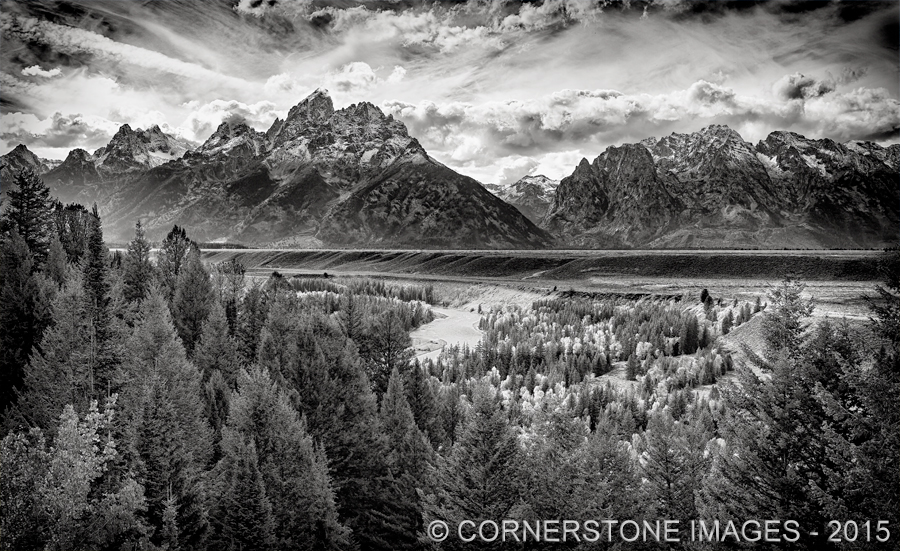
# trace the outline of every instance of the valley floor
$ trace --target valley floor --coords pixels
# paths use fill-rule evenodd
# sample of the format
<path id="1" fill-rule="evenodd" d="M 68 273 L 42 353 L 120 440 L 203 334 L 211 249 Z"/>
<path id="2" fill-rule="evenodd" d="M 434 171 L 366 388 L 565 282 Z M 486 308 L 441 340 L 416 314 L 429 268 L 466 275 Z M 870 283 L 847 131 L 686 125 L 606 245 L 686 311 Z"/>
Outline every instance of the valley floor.
<path id="1" fill-rule="evenodd" d="M 730 300 L 754 301 L 758 296 L 765 302 L 767 290 L 789 275 L 806 283 L 806 294 L 816 299 L 816 316 L 841 317 L 859 321 L 867 320 L 869 313 L 864 296 L 874 295 L 877 281 L 876 263 L 879 251 L 739 251 L 451 251 L 218 249 L 204 251 L 204 260 L 213 264 L 237 257 L 246 267 L 250 275 L 267 276 L 276 270 L 284 275 L 324 275 L 369 277 L 432 283 L 447 305 L 467 310 L 513 303 L 523 305 L 550 294 L 566 292 L 633 297 L 654 296 L 695 300 L 705 288 L 715 297 Z"/>

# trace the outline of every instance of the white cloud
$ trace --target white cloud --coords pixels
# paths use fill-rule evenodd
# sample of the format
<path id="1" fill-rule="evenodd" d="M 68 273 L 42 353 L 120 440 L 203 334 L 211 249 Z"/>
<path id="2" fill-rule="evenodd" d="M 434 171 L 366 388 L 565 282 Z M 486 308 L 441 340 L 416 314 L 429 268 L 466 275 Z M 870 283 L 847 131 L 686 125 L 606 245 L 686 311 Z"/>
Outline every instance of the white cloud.
<path id="1" fill-rule="evenodd" d="M 326 87 L 340 93 L 366 92 L 379 82 L 379 78 L 368 64 L 363 62 L 354 62 L 346 65 L 339 71 L 331 75 L 327 79 L 327 83 Z"/>
<path id="2" fill-rule="evenodd" d="M 409 125 L 412 135 L 419 137 L 425 147 L 437 150 L 460 162 L 472 161 L 476 156 L 499 157 L 530 155 L 581 148 L 599 151 L 610 145 L 675 131 L 693 131 L 714 122 L 737 127 L 748 121 L 766 121 L 767 131 L 789 129 L 807 133 L 810 137 L 831 136 L 844 140 L 857 139 L 896 131 L 900 126 L 900 103 L 884 89 L 859 89 L 842 93 L 828 91 L 811 79 L 789 79 L 784 80 L 796 91 L 785 94 L 780 86 L 777 97 L 742 95 L 730 88 L 704 81 L 698 81 L 686 89 L 662 94 L 626 94 L 609 90 L 564 90 L 533 100 L 472 103 L 464 102 L 384 102 L 385 110 Z M 747 139 L 758 139 L 764 136 L 743 136 Z"/>
<path id="3" fill-rule="evenodd" d="M 405 68 L 401 66 L 395 66 L 393 70 L 386 80 L 386 82 L 391 83 L 398 83 L 402 81 L 405 77 L 407 72 Z"/>
<path id="4" fill-rule="evenodd" d="M 461 48 L 484 47 L 497 50 L 504 46 L 503 40 L 484 25 L 458 25 L 453 22 L 459 12 L 453 9 L 447 10 L 436 4 L 427 10 L 408 10 L 402 11 L 370 10 L 363 6 L 346 9 L 327 7 L 309 14 L 309 18 L 324 17 L 331 18 L 331 30 L 351 42 L 362 40 L 376 43 L 395 42 L 405 47 L 425 46 L 432 47 L 443 53 L 451 53 Z"/>
<path id="5" fill-rule="evenodd" d="M 53 78 L 61 75 L 61 69 L 57 67 L 50 70 L 44 70 L 38 65 L 37 65 L 27 67 L 21 71 L 21 74 L 27 76 L 37 76 L 45 78 Z"/>
<path id="6" fill-rule="evenodd" d="M 82 148 L 90 151 L 106 144 L 120 125 L 106 119 L 78 114 L 64 115 L 58 112 L 49 117 L 42 119 L 30 113 L 17 112 L 0 115 L 0 139 L 3 143 L 4 149 L 10 148 L 22 143 L 31 148 Z"/>
<path id="7" fill-rule="evenodd" d="M 262 101 L 252 104 L 247 104 L 237 101 L 215 100 L 204 104 L 197 102 L 190 102 L 184 106 L 190 109 L 190 113 L 181 126 L 184 135 L 195 141 L 204 141 L 222 122 L 239 120 L 258 130 L 266 130 L 274 122 L 277 117 L 284 117 L 286 113 L 277 109 L 274 103 L 267 101 Z"/>
<path id="8" fill-rule="evenodd" d="M 514 183 L 524 176 L 532 174 L 539 163 L 536 159 L 528 157 L 516 157 L 504 159 L 498 172 L 495 180 L 497 184 L 506 186 Z"/>

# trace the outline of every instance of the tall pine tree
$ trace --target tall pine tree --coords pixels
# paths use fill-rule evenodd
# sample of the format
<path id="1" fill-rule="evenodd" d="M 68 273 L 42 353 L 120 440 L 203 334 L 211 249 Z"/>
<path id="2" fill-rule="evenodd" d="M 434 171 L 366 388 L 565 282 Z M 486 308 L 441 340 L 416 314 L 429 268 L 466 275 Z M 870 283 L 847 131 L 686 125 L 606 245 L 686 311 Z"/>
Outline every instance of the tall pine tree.
<path id="1" fill-rule="evenodd" d="M 104 242 L 101 221 L 95 204 L 89 220 L 86 252 L 83 261 L 83 280 L 91 346 L 89 381 L 90 392 L 97 396 L 104 396 L 116 390 L 118 356 L 112 328 L 112 318 L 109 306 L 110 302 L 110 289 L 108 260 L 109 252 Z"/>
<path id="2" fill-rule="evenodd" d="M 44 333 L 39 350 L 32 356 L 26 372 L 18 403 L 18 417 L 27 426 L 39 427 L 50 434 L 66 404 L 72 405 L 77 413 L 85 412 L 91 401 L 98 398 L 91 389 L 92 349 L 90 323 L 81 274 L 73 270 L 64 288 L 57 294 L 52 304 L 53 324 Z"/>
<path id="3" fill-rule="evenodd" d="M 268 551 L 276 548 L 275 527 L 272 505 L 267 495 L 264 480 L 259 468 L 256 447 L 252 439 L 245 439 L 242 434 L 225 428 L 222 441 L 224 456 L 214 472 L 218 489 L 212 517 L 213 523 L 213 534 L 211 538 L 211 548 L 227 551 Z"/>
<path id="4" fill-rule="evenodd" d="M 0 332 L 0 402 L 4 408 L 15 403 L 17 389 L 22 390 L 24 370 L 33 348 L 40 342 L 44 329 L 50 321 L 48 295 L 38 274 L 34 273 L 34 263 L 32 255 L 24 239 L 13 229 L 10 235 L 0 239 Z"/>
<path id="5" fill-rule="evenodd" d="M 8 190 L 9 204 L 6 214 L 13 226 L 28 246 L 35 259 L 36 268 L 41 268 L 47 257 L 49 250 L 51 232 L 53 231 L 52 204 L 49 193 L 49 189 L 37 175 L 29 169 L 25 169 L 14 177 L 15 188 Z"/>
<path id="6" fill-rule="evenodd" d="M 213 301 L 212 286 L 209 275 L 201 261 L 199 249 L 192 247 L 186 256 L 177 276 L 174 295 L 172 302 L 172 315 L 179 335 L 189 356 L 193 354 L 194 349 L 201 336 L 203 324 L 209 314 Z"/>
<path id="7" fill-rule="evenodd" d="M 426 437 L 417 427 L 411 410 L 405 396 L 404 384 L 398 370 L 394 367 L 381 403 L 381 421 L 385 431 L 388 453 L 388 462 L 403 505 L 400 514 L 406 525 L 406 530 L 398 533 L 401 537 L 393 542 L 395 549 L 407 548 L 417 548 L 417 535 L 422 529 L 421 507 L 419 502 L 418 491 L 424 489 L 433 451 Z"/>
<path id="8" fill-rule="evenodd" d="M 176 289 L 177 280 L 183 264 L 190 250 L 194 247 L 194 243 L 188 237 L 185 229 L 175 225 L 162 242 L 157 262 L 158 273 L 165 297 L 169 302 L 173 299 Z"/>
<path id="9" fill-rule="evenodd" d="M 179 530 L 179 540 L 182 546 L 197 547 L 204 541 L 207 529 L 204 491 L 198 480 L 199 474 L 207 465 L 212 455 L 212 432 L 206 420 L 200 373 L 186 358 L 183 346 L 176 334 L 164 299 L 155 288 L 141 304 L 134 328 L 124 347 L 123 362 L 124 389 L 123 404 L 127 425 L 125 429 L 133 455 L 131 463 L 139 465 L 154 461 L 172 466 L 173 472 L 157 469 L 142 470 L 148 501 L 154 505 L 157 516 L 152 517 L 154 533 L 161 534 L 163 505 L 171 491 L 178 503 L 177 523 Z M 163 431 L 184 448 L 159 450 L 158 431 Z"/>
<path id="10" fill-rule="evenodd" d="M 326 549 L 347 547 L 349 540 L 349 530 L 338 522 L 337 510 L 326 458 L 322 450 L 316 447 L 305 426 L 285 394 L 263 369 L 255 368 L 249 372 L 243 370 L 238 390 L 231 400 L 228 421 L 223 433 L 231 431 L 247 440 L 252 438 L 256 445 L 259 471 L 262 475 L 267 496 L 273 507 L 275 549 Z"/>
<path id="11" fill-rule="evenodd" d="M 220 372 L 229 387 L 236 388 L 237 378 L 241 365 L 237 342 L 229 333 L 228 323 L 225 310 L 218 301 L 213 301 L 209 317 L 203 322 L 200 339 L 196 348 L 193 359 L 195 364 L 202 373 L 204 380 L 208 380 L 215 372 Z"/>
<path id="12" fill-rule="evenodd" d="M 443 520 L 453 527 L 466 518 L 478 524 L 481 520 L 509 518 L 514 506 L 519 502 L 521 491 L 520 483 L 522 460 L 518 443 L 505 415 L 500 410 L 493 390 L 489 387 L 481 386 L 476 389 L 472 406 L 467 415 L 464 428 L 447 457 L 438 460 L 434 491 L 424 498 L 424 515 L 426 524 L 434 519 Z M 451 529 L 451 541 L 455 542 L 456 536 Z"/>
<path id="13" fill-rule="evenodd" d="M 129 244 L 124 260 L 123 271 L 124 298 L 130 302 L 143 300 L 148 295 L 154 280 L 154 268 L 150 260 L 151 245 L 146 239 L 144 230 L 139 220 L 135 227 L 135 237 Z"/>

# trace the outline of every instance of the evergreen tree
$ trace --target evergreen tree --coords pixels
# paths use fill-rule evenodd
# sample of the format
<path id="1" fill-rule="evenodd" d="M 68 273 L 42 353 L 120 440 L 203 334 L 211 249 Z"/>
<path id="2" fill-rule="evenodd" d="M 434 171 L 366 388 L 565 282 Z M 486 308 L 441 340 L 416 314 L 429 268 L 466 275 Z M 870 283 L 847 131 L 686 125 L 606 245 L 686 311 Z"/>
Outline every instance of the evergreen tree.
<path id="1" fill-rule="evenodd" d="M 412 356 L 410 337 L 396 311 L 392 308 L 379 315 L 369 327 L 363 349 L 363 353 L 366 359 L 368 376 L 377 395 L 381 396 L 386 390 L 391 371 L 396 368 L 405 372 Z"/>
<path id="2" fill-rule="evenodd" d="M 67 271 L 67 258 L 66 253 L 60 240 L 58 235 L 55 231 L 51 232 L 49 249 L 47 261 L 44 267 L 44 273 L 57 287 L 61 287 L 65 284 Z"/>
<path id="3" fill-rule="evenodd" d="M 210 308 L 213 302 L 212 287 L 209 275 L 201 262 L 199 249 L 193 246 L 186 256 L 177 277 L 174 295 L 172 302 L 172 314 L 179 335 L 189 356 L 193 353 L 195 347 L 200 338 L 203 324 L 209 314 Z"/>
<path id="4" fill-rule="evenodd" d="M 261 331 L 267 319 L 269 307 L 269 301 L 259 282 L 254 282 L 250 287 L 241 301 L 238 317 L 236 336 L 238 340 L 239 348 L 244 363 L 250 363 L 256 360 L 258 347 L 261 337 Z"/>
<path id="5" fill-rule="evenodd" d="M 92 215 L 81 204 L 71 204 L 64 206 L 57 202 L 54 206 L 54 218 L 56 231 L 66 253 L 68 262 L 72 264 L 80 264 L 87 249 L 87 244 Z"/>
<path id="6" fill-rule="evenodd" d="M 352 340 L 357 341 L 361 338 L 363 330 L 363 315 L 361 307 L 352 292 L 347 292 L 342 298 L 340 316 L 342 326 L 347 337 Z"/>
<path id="7" fill-rule="evenodd" d="M 92 394 L 103 396 L 115 391 L 116 386 L 118 357 L 115 347 L 114 334 L 111 326 L 112 318 L 109 306 L 110 302 L 110 286 L 108 264 L 108 249 L 104 243 L 101 222 L 95 205 L 89 220 L 87 247 L 83 261 L 83 280 L 91 346 L 90 366 L 89 373 L 91 377 L 89 383 Z"/>
<path id="8" fill-rule="evenodd" d="M 123 293 L 126 300 L 130 302 L 143 300 L 148 295 L 154 279 L 154 270 L 150 260 L 151 244 L 145 239 L 145 232 L 139 220 L 135 226 L 135 238 L 129 243 L 124 262 L 123 282 L 124 286 Z"/>
<path id="9" fill-rule="evenodd" d="M 48 294 L 42 285 L 39 274 L 33 273 L 34 261 L 26 242 L 14 229 L 9 236 L 0 240 L 0 330 L 0 402 L 4 408 L 15 403 L 17 390 L 22 391 L 24 368 L 34 347 L 40 342 L 44 329 L 50 321 Z"/>
<path id="10" fill-rule="evenodd" d="M 464 428 L 447 457 L 438 460 L 434 492 L 424 497 L 424 520 L 426 524 L 435 519 L 445 520 L 451 527 L 465 519 L 473 520 L 477 525 L 481 520 L 509 518 L 514 506 L 519 502 L 520 490 L 519 483 L 521 460 L 521 454 L 515 437 L 505 415 L 500 411 L 490 388 L 477 387 L 472 407 L 467 416 Z M 451 530 L 450 543 L 455 539 Z"/>
<path id="11" fill-rule="evenodd" d="M 900 511 L 895 504 L 900 493 L 900 322 L 900 276 L 897 269 L 900 265 L 900 256 L 897 249 L 889 249 L 880 261 L 884 285 L 878 287 L 880 301 L 871 303 L 873 333 L 882 340 L 883 346 L 874 356 L 871 367 L 852 359 L 855 352 L 852 348 L 860 339 L 842 335 L 842 330 L 821 336 L 827 346 L 820 362 L 836 364 L 820 370 L 823 381 L 817 387 L 817 398 L 828 414 L 824 430 L 828 458 L 834 469 L 834 475 L 814 485 L 813 492 L 830 518 L 884 519 L 892 527 L 900 525 Z M 827 376 L 838 371 L 839 377 Z"/>
<path id="12" fill-rule="evenodd" d="M 396 367 L 392 372 L 386 392 L 381 404 L 380 415 L 390 453 L 389 464 L 399 473 L 408 473 L 416 484 L 420 484 L 425 475 L 427 463 L 430 458 L 432 451 L 425 436 L 416 425 L 410 406 L 406 399 L 404 384 Z"/>
<path id="13" fill-rule="evenodd" d="M 679 340 L 679 349 L 681 354 L 691 354 L 695 353 L 699 346 L 700 334 L 699 324 L 696 316 L 692 313 L 688 313 L 683 317 Z"/>
<path id="14" fill-rule="evenodd" d="M 44 333 L 40 347 L 32 356 L 24 377 L 24 386 L 19 393 L 18 416 L 25 425 L 40 428 L 46 432 L 51 432 L 66 404 L 73 405 L 76 412 L 85 412 L 91 401 L 98 398 L 91 389 L 92 345 L 90 338 L 90 323 L 81 274 L 73 271 L 64 288 L 55 297 L 51 307 L 53 323 Z"/>
<path id="15" fill-rule="evenodd" d="M 163 505 L 172 492 L 179 505 L 178 523 L 181 545 L 188 547 L 201 545 L 206 535 L 207 523 L 202 487 L 196 481 L 196 475 L 207 465 L 212 453 L 212 433 L 206 421 L 200 373 L 186 358 L 183 347 L 175 332 L 165 301 L 157 289 L 153 289 L 149 297 L 142 302 L 134 328 L 124 347 L 123 371 L 126 380 L 124 410 L 131 447 L 136 455 L 133 461 L 145 463 L 155 454 L 166 453 L 173 465 L 178 461 L 177 471 L 171 473 L 152 469 L 144 472 L 148 500 L 156 505 L 159 516 L 153 518 L 155 534 L 161 534 Z M 184 447 L 177 451 L 159 452 L 154 437 L 162 429 Z M 175 477 L 180 483 L 169 485 L 168 477 Z"/>
<path id="16" fill-rule="evenodd" d="M 300 413 L 306 417 L 310 434 L 323 445 L 334 480 L 340 520 L 349 526 L 363 549 L 387 548 L 405 532 L 397 489 L 390 479 L 386 445 L 379 418 L 376 401 L 355 346 L 346 337 L 336 321 L 318 312 L 297 312 L 290 306 L 291 296 L 282 296 L 273 304 L 263 331 L 258 356 L 260 365 L 269 369 L 274 378 L 283 381 Z"/>
<path id="17" fill-rule="evenodd" d="M 581 516 L 589 498 L 587 493 L 596 490 L 588 487 L 587 478 L 589 474 L 583 468 L 583 457 L 581 453 L 588 438 L 588 431 L 584 422 L 572 415 L 571 410 L 554 397 L 548 400 L 546 409 L 536 413 L 527 441 L 522 478 L 523 495 L 528 506 L 531 519 L 567 518 L 588 518 Z"/>
<path id="18" fill-rule="evenodd" d="M 626 368 L 625 372 L 627 380 L 632 381 L 636 380 L 638 374 L 639 368 L 639 363 L 635 353 L 629 355 L 628 360 L 626 364 Z"/>
<path id="19" fill-rule="evenodd" d="M 317 449 L 287 397 L 269 377 L 268 373 L 255 367 L 250 373 L 243 370 L 238 390 L 231 401 L 227 425 L 223 432 L 233 431 L 243 439 L 253 439 L 256 445 L 259 471 L 262 475 L 267 496 L 273 507 L 275 549 L 325 549 L 345 547 L 348 543 L 349 531 L 339 523 L 333 490 L 324 453 Z"/>
<path id="20" fill-rule="evenodd" d="M 37 175 L 29 169 L 25 169 L 15 176 L 15 189 L 8 189 L 9 204 L 6 215 L 18 233 L 26 243 L 34 258 L 36 268 L 42 267 L 49 251 L 51 233 L 53 229 L 52 222 L 52 204 L 49 193 L 49 189 Z"/>
<path id="21" fill-rule="evenodd" d="M 416 362 L 408 371 L 405 387 L 407 401 L 409 405 L 417 426 L 428 438 L 433 448 L 438 449 L 447 439 L 440 416 L 440 407 L 435 393 L 423 368 Z"/>
<path id="22" fill-rule="evenodd" d="M 722 335 L 727 335 L 731 330 L 734 324 L 734 319 L 733 315 L 732 310 L 729 309 L 722 321 Z"/>
<path id="23" fill-rule="evenodd" d="M 683 423 L 676 422 L 671 414 L 664 411 L 651 416 L 647 429 L 644 433 L 646 445 L 640 459 L 647 488 L 647 495 L 658 518 L 687 520 L 698 518 L 695 504 L 694 493 L 699 487 L 710 462 L 704 456 L 705 444 L 710 436 L 702 432 L 702 427 L 687 426 Z"/>
<path id="24" fill-rule="evenodd" d="M 194 548 L 204 542 L 207 522 L 202 485 L 202 465 L 196 462 L 191 452 L 188 436 L 182 425 L 165 383 L 158 375 L 153 375 L 146 384 L 143 409 L 137 431 L 136 450 L 140 459 L 138 466 L 138 477 L 144 484 L 147 501 L 147 521 L 154 530 L 151 541 L 159 546 L 173 538 L 182 548 Z M 176 526 L 178 531 L 170 533 Z M 174 511 L 168 510 L 175 505 Z M 174 514 L 174 518 L 166 518 Z"/>
<path id="25" fill-rule="evenodd" d="M 267 496 L 262 474 L 259 469 L 256 448 L 252 440 L 244 440 L 242 436 L 226 428 L 222 440 L 224 457 L 217 468 L 220 490 L 213 514 L 214 530 L 212 548 L 230 551 L 269 551 L 275 548 L 275 529 L 272 506 Z"/>
<path id="26" fill-rule="evenodd" d="M 801 324 L 803 319 L 811 315 L 814 308 L 814 303 L 812 299 L 804 300 L 801 295 L 805 287 L 802 283 L 791 279 L 785 279 L 781 284 L 770 291 L 768 296 L 774 308 L 766 316 L 763 321 L 763 332 L 770 354 L 784 350 L 791 354 L 799 353 L 802 337 Z"/>
<path id="27" fill-rule="evenodd" d="M 419 499 L 417 491 L 423 489 L 430 459 L 433 452 L 426 437 L 417 427 L 410 407 L 406 400 L 403 381 L 396 367 L 392 372 L 386 391 L 382 400 L 380 414 L 386 437 L 388 453 L 388 464 L 392 472 L 403 505 L 400 512 L 402 522 L 406 527 L 400 534 L 407 537 L 392 542 L 395 549 L 407 548 L 417 548 L 417 535 L 423 527 Z"/>
<path id="28" fill-rule="evenodd" d="M 758 515 L 793 519 L 799 522 L 801 533 L 819 532 L 820 536 L 805 540 L 804 545 L 812 549 L 826 545 L 826 517 L 813 488 L 827 486 L 832 478 L 839 475 L 827 449 L 827 438 L 823 431 L 829 416 L 816 399 L 816 386 L 829 379 L 811 359 L 818 356 L 803 339 L 803 319 L 812 309 L 810 302 L 801 299 L 802 284 L 787 281 L 771 293 L 774 309 L 766 314 L 763 327 L 768 351 L 763 359 L 748 351 L 751 360 L 771 373 L 770 377 L 759 377 L 746 367 L 738 370 L 738 384 L 725 388 L 722 393 L 726 408 L 718 427 L 725 442 L 703 484 L 703 516 L 714 518 L 754 518 Z"/>
<path id="29" fill-rule="evenodd" d="M 236 257 L 227 261 L 213 265 L 214 285 L 218 295 L 219 301 L 224 307 L 230 333 L 234 335 L 237 328 L 238 306 L 245 287 L 245 278 L 246 268 Z"/>
<path id="30" fill-rule="evenodd" d="M 175 225 L 162 242 L 157 262 L 158 273 L 165 297 L 168 301 L 172 300 L 175 294 L 177 281 L 182 266 L 191 249 L 195 247 L 194 243 L 188 237 L 185 229 Z"/>
<path id="31" fill-rule="evenodd" d="M 237 383 L 237 376 L 241 366 L 237 342 L 229 333 L 225 310 L 218 301 L 212 301 L 209 317 L 203 322 L 200 340 L 194 354 L 194 363 L 201 372 L 204 380 L 208 380 L 215 372 L 220 372 L 229 387 L 235 388 Z"/>
<path id="32" fill-rule="evenodd" d="M 232 389 L 228 385 L 221 373 L 217 371 L 213 373 L 206 382 L 203 389 L 204 393 L 204 402 L 206 417 L 212 430 L 213 454 L 212 460 L 216 462 L 221 459 L 221 441 L 222 429 L 225 425 L 227 419 Z"/>

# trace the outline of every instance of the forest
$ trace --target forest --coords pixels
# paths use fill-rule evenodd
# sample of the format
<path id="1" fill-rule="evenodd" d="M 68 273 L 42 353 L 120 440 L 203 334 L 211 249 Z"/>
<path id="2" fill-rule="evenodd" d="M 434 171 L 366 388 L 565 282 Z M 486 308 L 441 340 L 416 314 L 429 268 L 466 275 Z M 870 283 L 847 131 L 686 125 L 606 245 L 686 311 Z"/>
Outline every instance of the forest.
<path id="1" fill-rule="evenodd" d="M 409 332 L 433 320 L 442 298 L 434 286 L 345 277 L 251 277 L 237 260 L 206 265 L 187 229 L 175 226 L 161 243 L 151 244 L 137 222 L 133 239 L 124 250 L 108 250 L 97 209 L 54 201 L 41 179 L 26 171 L 18 177 L 0 221 L 0 345 L 3 403 L 0 457 L 0 548 L 14 550 L 285 550 L 362 549 L 896 549 L 900 527 L 900 254 L 886 250 L 880 263 L 883 284 L 872 290 L 870 320 L 864 328 L 844 320 L 812 319 L 814 304 L 799 281 L 786 279 L 753 304 L 705 293 L 682 300 L 549 296 L 529 306 L 492 307 L 481 313 L 482 341 L 475 349 L 448 347 L 437 360 L 414 360 Z M 454 529 L 461 521 L 576 519 L 717 521 L 738 523 L 738 533 L 723 531 L 711 542 L 682 537 L 680 542 L 567 541 L 562 543 L 462 540 Z M 795 520 L 799 538 L 772 543 L 749 537 L 739 524 L 756 519 Z M 758 323 L 765 338 L 763 350 L 728 350 L 721 337 L 749 323 Z M 446 540 L 435 543 L 426 528 L 435 520 L 454 527 Z"/>

